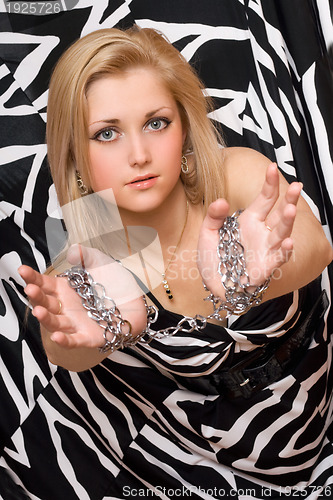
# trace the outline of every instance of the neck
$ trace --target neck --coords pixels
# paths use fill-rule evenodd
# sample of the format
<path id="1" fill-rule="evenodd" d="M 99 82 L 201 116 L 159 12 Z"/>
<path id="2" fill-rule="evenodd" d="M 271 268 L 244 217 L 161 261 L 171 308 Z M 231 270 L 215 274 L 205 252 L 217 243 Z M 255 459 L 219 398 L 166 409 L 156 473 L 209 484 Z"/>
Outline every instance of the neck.
<path id="1" fill-rule="evenodd" d="M 126 249 L 123 248 L 123 257 L 134 256 L 132 261 L 128 260 L 125 265 L 132 270 L 134 274 L 138 274 L 150 290 L 158 294 L 158 287 L 162 290 L 161 300 L 166 298 L 167 292 L 169 300 L 173 298 L 175 263 L 179 262 L 182 270 L 185 264 L 181 259 L 182 252 L 186 248 L 186 255 L 194 256 L 197 246 L 199 233 L 203 218 L 203 206 L 189 203 L 187 208 L 187 200 L 182 184 L 180 189 L 159 206 L 148 213 L 132 212 L 120 210 L 122 221 L 125 228 Z M 112 241 L 113 256 L 117 255 L 115 251 L 115 241 Z M 140 255 L 140 264 L 137 260 L 136 255 Z M 159 236 L 156 240 L 156 231 Z"/>

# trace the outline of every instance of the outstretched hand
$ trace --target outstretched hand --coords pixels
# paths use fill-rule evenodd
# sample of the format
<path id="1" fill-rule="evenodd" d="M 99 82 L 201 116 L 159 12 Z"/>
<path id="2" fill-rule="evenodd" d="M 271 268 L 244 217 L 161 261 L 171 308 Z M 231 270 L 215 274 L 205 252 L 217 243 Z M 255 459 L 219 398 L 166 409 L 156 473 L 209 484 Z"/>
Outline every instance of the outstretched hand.
<path id="1" fill-rule="evenodd" d="M 278 269 L 291 258 L 293 249 L 293 241 L 291 235 L 296 215 L 296 207 L 302 187 L 300 183 L 296 182 L 289 185 L 284 196 L 279 199 L 279 174 L 276 164 L 270 164 L 267 169 L 265 180 L 260 193 L 256 198 L 239 216 L 240 238 L 245 250 L 246 267 L 249 277 L 249 282 L 253 285 L 260 285 Z M 219 240 L 218 232 L 229 212 L 229 206 L 225 199 L 219 199 L 209 206 L 208 211 L 201 228 L 198 246 L 198 267 L 204 282 L 208 289 L 216 296 L 224 297 L 224 290 L 221 282 L 221 278 L 217 271 L 219 261 L 216 250 Z"/>
<path id="2" fill-rule="evenodd" d="M 26 283 L 25 291 L 33 308 L 32 313 L 40 323 L 43 336 L 64 348 L 93 348 L 102 347 L 104 343 L 103 330 L 94 320 L 89 318 L 86 311 L 83 307 L 79 296 L 69 285 L 66 278 L 41 274 L 27 266 L 21 266 L 18 271 Z M 123 317 L 131 323 L 133 335 L 138 335 L 146 326 L 146 312 L 142 296 L 142 292 L 131 273 L 125 269 L 122 265 L 95 249 L 89 249 L 76 245 L 69 250 L 67 258 L 71 265 L 82 265 L 82 257 L 86 269 L 92 274 L 94 281 L 103 283 L 106 290 L 106 294 L 114 299 Z"/>

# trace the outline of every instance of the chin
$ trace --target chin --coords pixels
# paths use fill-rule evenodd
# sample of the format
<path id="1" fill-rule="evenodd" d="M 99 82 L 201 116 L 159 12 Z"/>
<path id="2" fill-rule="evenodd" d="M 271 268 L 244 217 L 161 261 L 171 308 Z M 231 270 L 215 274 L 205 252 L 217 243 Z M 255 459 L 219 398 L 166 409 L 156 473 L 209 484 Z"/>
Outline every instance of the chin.
<path id="1" fill-rule="evenodd" d="M 152 196 L 149 194 L 148 196 L 142 195 L 144 196 L 136 197 L 132 196 L 131 203 L 123 203 L 125 204 L 118 203 L 118 207 L 120 211 L 131 212 L 135 214 L 148 214 L 157 210 L 163 205 L 165 201 L 165 197 L 156 196 Z"/>

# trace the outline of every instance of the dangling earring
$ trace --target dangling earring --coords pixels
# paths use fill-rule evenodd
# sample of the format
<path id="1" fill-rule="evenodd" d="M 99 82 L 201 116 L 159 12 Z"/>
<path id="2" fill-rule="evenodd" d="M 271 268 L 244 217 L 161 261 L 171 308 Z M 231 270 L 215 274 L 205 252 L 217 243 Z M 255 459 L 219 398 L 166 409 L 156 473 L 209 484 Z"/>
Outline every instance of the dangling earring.
<path id="1" fill-rule="evenodd" d="M 183 155 L 181 161 L 181 171 L 185 174 L 187 174 L 189 170 L 188 162 L 187 161 L 187 157 Z"/>
<path id="2" fill-rule="evenodd" d="M 81 195 L 85 195 L 88 194 L 88 190 L 87 186 L 83 183 L 83 180 L 79 172 L 77 170 L 76 172 L 76 179 L 78 188 Z"/>

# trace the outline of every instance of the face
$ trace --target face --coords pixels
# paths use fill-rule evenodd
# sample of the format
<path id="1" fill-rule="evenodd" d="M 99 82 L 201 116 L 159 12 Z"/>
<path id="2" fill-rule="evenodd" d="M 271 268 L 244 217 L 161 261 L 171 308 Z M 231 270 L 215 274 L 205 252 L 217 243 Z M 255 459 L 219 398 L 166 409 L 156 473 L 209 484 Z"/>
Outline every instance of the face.
<path id="1" fill-rule="evenodd" d="M 92 188 L 96 192 L 109 188 L 112 189 L 119 209 L 134 212 L 148 212 L 154 210 L 164 203 L 168 203 L 177 192 L 183 189 L 180 179 L 182 148 L 185 136 L 176 102 L 153 70 L 141 68 L 133 70 L 118 76 L 108 76 L 93 83 L 88 91 L 87 97 L 89 116 L 89 148 Z"/>

